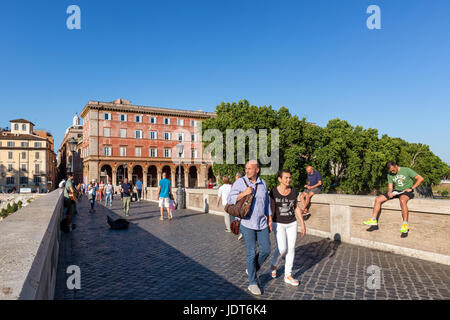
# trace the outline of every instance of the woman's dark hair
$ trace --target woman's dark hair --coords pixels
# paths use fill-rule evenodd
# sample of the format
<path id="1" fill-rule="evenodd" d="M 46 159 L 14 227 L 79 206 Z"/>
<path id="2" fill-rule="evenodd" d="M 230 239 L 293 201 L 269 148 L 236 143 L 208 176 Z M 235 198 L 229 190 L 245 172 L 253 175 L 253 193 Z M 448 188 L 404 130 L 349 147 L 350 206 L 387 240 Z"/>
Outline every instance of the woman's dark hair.
<path id="1" fill-rule="evenodd" d="M 288 174 L 292 175 L 290 171 L 285 169 L 284 169 L 278 172 L 278 178 L 282 178 L 284 172 L 285 173 L 290 173 Z"/>
<path id="2" fill-rule="evenodd" d="M 394 166 L 398 166 L 396 165 L 398 164 L 393 161 L 388 161 L 386 164 L 386 168 L 389 169 Z"/>

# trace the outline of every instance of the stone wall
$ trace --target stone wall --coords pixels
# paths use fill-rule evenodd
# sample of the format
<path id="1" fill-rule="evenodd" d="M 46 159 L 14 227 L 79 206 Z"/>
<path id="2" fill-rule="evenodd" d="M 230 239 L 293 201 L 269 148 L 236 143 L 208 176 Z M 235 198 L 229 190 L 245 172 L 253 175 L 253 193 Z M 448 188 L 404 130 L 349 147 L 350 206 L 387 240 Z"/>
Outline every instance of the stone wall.
<path id="1" fill-rule="evenodd" d="M 222 205 L 216 206 L 218 189 L 198 189 L 194 188 L 192 189 L 186 188 L 186 209 L 199 210 L 208 213 L 223 215 L 224 211 Z M 144 196 L 145 200 L 157 202 L 158 198 L 157 192 L 158 188 L 146 188 L 146 192 L 145 192 Z M 176 201 L 177 192 L 177 188 L 172 188 L 172 192 L 174 196 Z"/>
<path id="2" fill-rule="evenodd" d="M 396 198 L 384 204 L 379 218 L 379 229 L 371 232 L 366 231 L 369 227 L 361 223 L 371 217 L 375 196 L 359 196 L 322 194 L 312 197 L 311 217 L 306 223 L 309 233 L 333 238 L 338 233 L 341 240 L 350 243 L 387 251 L 450 265 L 450 232 L 450 201 L 427 199 L 413 199 L 408 202 L 409 212 L 409 225 L 410 231 L 407 238 L 400 238 L 400 228 L 403 221 L 399 202 Z M 328 206 L 328 210 L 323 209 Z"/>
<path id="3" fill-rule="evenodd" d="M 41 196 L 29 205 L 3 220 L 0 224 L 0 250 L 1 254 L 0 267 L 0 300 L 40 300 L 53 299 L 56 281 L 56 272 L 58 259 L 60 236 L 59 224 L 61 219 L 63 205 L 62 188 L 51 193 Z"/>

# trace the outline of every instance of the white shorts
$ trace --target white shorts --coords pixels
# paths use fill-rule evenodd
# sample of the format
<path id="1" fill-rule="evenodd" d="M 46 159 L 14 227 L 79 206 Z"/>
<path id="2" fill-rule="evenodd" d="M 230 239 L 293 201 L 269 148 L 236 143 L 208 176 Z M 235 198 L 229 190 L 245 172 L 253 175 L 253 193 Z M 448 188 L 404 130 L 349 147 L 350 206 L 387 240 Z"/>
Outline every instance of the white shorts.
<path id="1" fill-rule="evenodd" d="M 159 198 L 159 206 L 160 208 L 165 207 L 163 208 L 168 208 L 170 203 L 169 200 L 171 199 L 167 198 Z"/>

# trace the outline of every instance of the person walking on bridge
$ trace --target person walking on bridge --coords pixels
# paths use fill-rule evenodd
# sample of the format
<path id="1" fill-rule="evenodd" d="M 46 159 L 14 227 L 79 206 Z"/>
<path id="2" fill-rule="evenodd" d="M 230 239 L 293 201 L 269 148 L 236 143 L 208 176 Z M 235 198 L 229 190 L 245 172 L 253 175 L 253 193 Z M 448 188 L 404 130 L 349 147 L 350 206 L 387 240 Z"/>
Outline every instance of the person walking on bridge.
<path id="1" fill-rule="evenodd" d="M 231 188 L 230 180 L 228 176 L 223 176 L 222 179 L 223 184 L 222 185 L 218 190 L 218 196 L 216 206 L 219 207 L 220 203 L 221 201 L 224 209 L 227 203 L 228 196 L 230 192 Z M 224 211 L 224 220 L 226 229 L 224 230 L 227 232 L 231 232 L 231 227 L 230 229 L 231 223 L 231 217 L 228 213 Z"/>
<path id="2" fill-rule="evenodd" d="M 131 199 L 131 195 L 133 188 L 131 184 L 129 183 L 128 182 L 128 178 L 124 178 L 124 182 L 121 186 L 120 191 L 122 195 L 123 208 L 124 210 L 125 216 L 129 216 L 130 205 Z"/>
<path id="3" fill-rule="evenodd" d="M 258 176 L 260 169 L 258 162 L 255 160 L 250 160 L 245 167 L 246 176 L 237 180 L 232 187 L 227 202 L 230 206 L 248 195 L 254 194 L 254 198 L 247 217 L 241 219 L 240 228 L 240 232 L 243 235 L 246 247 L 246 260 L 249 283 L 248 289 L 252 295 L 261 295 L 261 291 L 258 285 L 257 278 L 257 273 L 269 255 L 270 251 L 269 223 L 268 218 L 272 215 L 270 204 L 269 195 L 265 181 Z M 259 251 L 257 254 L 256 247 L 258 243 Z"/>
<path id="4" fill-rule="evenodd" d="M 273 229 L 277 244 L 271 264 L 272 273 L 271 274 L 272 278 L 276 278 L 277 267 L 283 257 L 285 257 L 285 265 L 284 282 L 293 286 L 298 286 L 300 282 L 292 277 L 292 271 L 295 254 L 295 250 L 298 228 L 297 217 L 301 224 L 301 235 L 304 236 L 306 232 L 306 228 L 298 202 L 298 197 L 299 193 L 297 189 L 290 186 L 291 182 L 291 173 L 287 170 L 281 170 L 278 175 L 279 186 L 273 188 L 270 192 L 271 208 L 272 214 L 269 218 L 269 228 Z"/>
<path id="5" fill-rule="evenodd" d="M 171 184 L 170 180 L 166 178 L 166 172 L 162 172 L 162 178 L 159 182 L 158 190 L 158 194 L 160 213 L 161 214 L 160 219 L 162 222 L 164 219 L 164 208 L 166 208 L 168 216 L 169 217 L 171 216 L 170 211 L 170 200 L 171 188 Z M 177 198 L 177 202 L 179 201 Z"/>
<path id="6" fill-rule="evenodd" d="M 105 207 L 109 204 L 110 207 L 112 207 L 112 200 L 114 191 L 114 187 L 113 186 L 108 179 L 106 186 L 105 184 Z"/>

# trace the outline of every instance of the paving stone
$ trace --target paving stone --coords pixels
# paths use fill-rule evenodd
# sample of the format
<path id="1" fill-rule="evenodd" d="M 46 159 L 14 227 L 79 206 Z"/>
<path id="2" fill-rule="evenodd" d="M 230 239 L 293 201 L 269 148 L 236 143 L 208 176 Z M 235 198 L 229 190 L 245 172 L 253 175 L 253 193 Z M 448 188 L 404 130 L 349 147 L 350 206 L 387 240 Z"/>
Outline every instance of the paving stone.
<path id="1" fill-rule="evenodd" d="M 62 234 L 59 256 L 55 298 L 71 300 L 88 299 L 178 300 L 229 299 L 272 299 L 276 300 L 345 299 L 450 299 L 450 266 L 440 264 L 356 246 L 309 235 L 297 238 L 293 274 L 300 282 L 300 286 L 295 288 L 283 283 L 284 266 L 280 264 L 277 279 L 270 278 L 270 256 L 259 273 L 263 293 L 262 297 L 254 297 L 247 291 L 248 279 L 246 275 L 245 248 L 243 240 L 239 241 L 235 235 L 224 232 L 223 217 L 186 210 L 176 211 L 173 220 L 159 221 L 159 210 L 154 202 L 131 203 L 130 229 L 119 231 L 110 229 L 106 221 L 106 215 L 116 218 L 123 217 L 120 199 L 114 200 L 112 209 L 97 204 L 97 211 L 92 214 L 88 212 L 89 204 L 84 197 L 78 204 L 78 214 L 73 217 L 77 227 L 71 234 Z M 81 290 L 69 290 L 66 286 L 67 277 L 66 270 L 69 265 L 81 266 Z M 372 291 L 365 286 L 370 275 L 366 273 L 367 267 L 373 264 L 381 268 L 381 289 Z M 272 255 L 275 248 L 275 241 L 271 233 Z"/>

